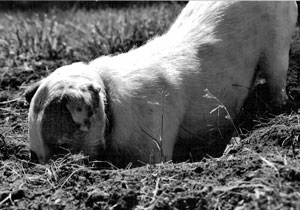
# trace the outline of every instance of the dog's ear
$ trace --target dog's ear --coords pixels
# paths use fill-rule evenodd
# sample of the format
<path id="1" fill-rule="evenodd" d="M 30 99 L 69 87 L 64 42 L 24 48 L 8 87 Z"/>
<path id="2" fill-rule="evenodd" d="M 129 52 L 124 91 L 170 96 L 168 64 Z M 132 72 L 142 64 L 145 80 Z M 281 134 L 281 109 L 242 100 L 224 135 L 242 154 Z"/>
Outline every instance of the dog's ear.
<path id="1" fill-rule="evenodd" d="M 39 81 L 27 87 L 26 91 L 25 92 L 25 98 L 28 103 L 30 103 L 37 90 L 42 82 L 42 80 Z"/>
<path id="2" fill-rule="evenodd" d="M 95 83 L 90 84 L 88 86 L 88 90 L 89 90 L 96 94 L 99 94 L 100 90 L 101 92 L 101 87 Z"/>
<path id="3" fill-rule="evenodd" d="M 88 89 L 92 94 L 93 108 L 97 108 L 99 107 L 99 103 L 101 99 L 100 96 L 101 87 L 98 85 L 94 83 L 89 85 L 88 84 Z"/>

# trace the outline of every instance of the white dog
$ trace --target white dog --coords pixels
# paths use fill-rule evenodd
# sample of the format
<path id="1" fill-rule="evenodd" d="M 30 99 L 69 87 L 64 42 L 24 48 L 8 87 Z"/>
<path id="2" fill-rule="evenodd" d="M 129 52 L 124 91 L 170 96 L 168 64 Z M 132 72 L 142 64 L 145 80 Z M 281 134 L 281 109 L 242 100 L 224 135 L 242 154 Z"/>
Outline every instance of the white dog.
<path id="1" fill-rule="evenodd" d="M 39 162 L 44 163 L 65 150 L 73 152 L 82 152 L 94 159 L 111 161 L 115 164 L 122 166 L 130 162 L 137 164 L 138 162 L 153 163 L 193 155 L 193 151 L 205 146 L 211 146 L 211 150 L 218 149 L 226 145 L 233 129 L 231 122 L 227 119 L 229 114 L 232 120 L 236 118 L 256 79 L 256 66 L 260 65 L 275 101 L 279 105 L 284 104 L 287 98 L 285 90 L 291 37 L 297 20 L 297 6 L 295 2 L 245 2 L 225 1 L 195 2 L 188 3 L 168 32 L 151 40 L 143 46 L 120 55 L 101 57 L 89 63 L 77 63 L 59 68 L 42 81 L 28 89 L 26 97 L 31 102 L 29 113 L 29 130 L 30 148 L 36 155 Z M 215 109 L 220 102 L 227 108 L 228 114 L 223 108 Z M 174 144 L 179 145 L 179 149 L 174 152 Z"/>

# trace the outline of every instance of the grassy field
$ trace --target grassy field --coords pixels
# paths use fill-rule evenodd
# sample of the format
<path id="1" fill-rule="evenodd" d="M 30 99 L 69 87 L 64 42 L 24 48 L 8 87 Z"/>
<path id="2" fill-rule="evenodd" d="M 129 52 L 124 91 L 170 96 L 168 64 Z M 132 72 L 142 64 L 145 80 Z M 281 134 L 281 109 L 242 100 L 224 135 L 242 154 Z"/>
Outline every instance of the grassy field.
<path id="1" fill-rule="evenodd" d="M 146 165 L 140 168 L 127 169 L 95 170 L 91 164 L 86 163 L 86 157 L 79 155 L 70 155 L 46 165 L 33 164 L 29 162 L 29 151 L 27 135 L 27 115 L 29 106 L 25 101 L 23 94 L 26 86 L 47 75 L 60 66 L 77 61 L 87 61 L 102 55 L 122 53 L 141 45 L 150 39 L 165 32 L 181 10 L 184 4 L 170 3 L 162 3 L 142 4 L 136 3 L 128 7 L 111 7 L 107 5 L 100 6 L 95 9 L 81 9 L 74 7 L 67 9 L 50 8 L 41 10 L 1 10 L 0 15 L 0 209 L 152 209 L 232 209 L 236 210 L 247 209 L 300 209 L 300 148 L 299 144 L 300 124 L 298 109 L 300 102 L 300 84 L 299 68 L 300 56 L 300 33 L 298 28 L 293 38 L 287 90 L 291 99 L 290 103 L 281 109 L 275 109 L 269 101 L 268 92 L 264 85 L 258 85 L 245 104 L 237 126 L 242 136 L 230 144 L 222 157 L 218 158 L 205 157 L 201 162 L 193 163 Z"/>
<path id="2" fill-rule="evenodd" d="M 14 70 L 21 71 L 32 72 L 35 79 L 44 76 L 53 70 L 58 66 L 76 61 L 87 61 L 102 55 L 113 54 L 127 51 L 132 48 L 140 46 L 147 40 L 166 31 L 170 24 L 174 19 L 182 6 L 172 3 L 158 4 L 139 6 L 135 4 L 130 8 L 111 8 L 107 6 L 101 7 L 97 10 L 80 10 L 73 7 L 66 12 L 58 9 L 50 9 L 46 12 L 20 11 L 11 11 L 1 12 L 0 17 L 0 30 L 1 62 L 0 60 L 1 72 L 5 73 L 0 82 L 0 88 L 7 88 L 12 86 L 15 88 L 25 82 L 20 78 L 8 85 L 10 75 Z"/>

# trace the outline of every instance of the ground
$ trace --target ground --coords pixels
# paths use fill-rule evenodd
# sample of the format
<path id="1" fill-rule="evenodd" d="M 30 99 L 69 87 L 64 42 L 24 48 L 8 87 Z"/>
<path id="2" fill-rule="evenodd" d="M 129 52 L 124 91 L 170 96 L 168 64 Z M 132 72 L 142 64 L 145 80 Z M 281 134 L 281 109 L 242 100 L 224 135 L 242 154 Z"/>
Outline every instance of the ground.
<path id="1" fill-rule="evenodd" d="M 72 7 L 65 11 L 58 8 L 32 10 L 28 11 L 8 9 L 0 12 L 0 166 L 0 209 L 162 209 L 275 209 L 300 209 L 300 145 L 298 140 L 300 133 L 300 118 L 298 114 L 298 108 L 300 104 L 300 73 L 300 31 L 296 30 L 292 42 L 287 90 L 291 101 L 280 109 L 272 105 L 266 86 L 258 80 L 256 88 L 244 105 L 240 119 L 236 124 L 239 131 L 228 146 L 222 157 L 217 158 L 205 157 L 202 161 L 193 163 L 164 163 L 134 168 L 119 169 L 112 166 L 109 170 L 99 170 L 94 168 L 92 163 L 88 163 L 82 154 L 68 155 L 47 165 L 34 164 L 29 162 L 27 115 L 29 106 L 24 99 L 24 90 L 26 86 L 47 75 L 59 66 L 80 60 L 89 60 L 100 55 L 123 52 L 142 44 L 148 39 L 166 31 L 184 4 L 170 3 L 151 4 L 138 4 L 113 7 L 105 5 L 93 9 Z"/>

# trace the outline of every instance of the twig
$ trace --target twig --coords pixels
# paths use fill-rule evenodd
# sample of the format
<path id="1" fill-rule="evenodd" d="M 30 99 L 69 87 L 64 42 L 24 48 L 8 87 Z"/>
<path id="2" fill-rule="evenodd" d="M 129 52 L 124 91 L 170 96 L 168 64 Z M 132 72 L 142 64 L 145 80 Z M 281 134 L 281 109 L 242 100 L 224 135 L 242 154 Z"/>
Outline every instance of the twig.
<path id="1" fill-rule="evenodd" d="M 12 114 L 16 115 L 20 115 L 20 113 L 18 113 L 12 110 L 10 110 L 6 108 L 0 108 L 0 110 L 1 110 L 12 113 Z"/>
<path id="2" fill-rule="evenodd" d="M 5 199 L 0 202 L 0 206 L 4 204 L 7 200 L 11 200 L 9 201 L 14 205 L 15 205 L 13 201 L 12 200 L 12 193 L 9 193 L 9 194 Z"/>
<path id="3" fill-rule="evenodd" d="M 103 163 L 105 163 L 109 165 L 109 167 L 110 165 L 113 170 L 118 170 L 120 169 L 111 163 L 112 162 L 106 161 L 91 161 L 91 163 L 93 163 L 97 164 L 98 162 L 98 164 Z"/>
<path id="4" fill-rule="evenodd" d="M 158 177 L 156 181 L 155 190 L 153 192 L 153 201 L 157 195 L 159 188 L 160 177 Z"/>
<path id="5" fill-rule="evenodd" d="M 9 103 L 18 102 L 16 101 L 21 101 L 21 98 L 15 98 L 17 99 L 7 100 L 9 101 L 0 102 L 0 105 L 4 105 Z"/>
<path id="6" fill-rule="evenodd" d="M 251 188 L 262 188 L 267 191 L 273 191 L 273 189 L 269 187 L 262 184 L 255 184 L 251 183 L 247 184 L 239 183 L 233 186 L 227 186 L 217 187 L 212 191 L 217 192 L 221 192 L 226 193 L 224 192 L 231 191 L 236 189 Z"/>
<path id="7" fill-rule="evenodd" d="M 159 188 L 159 184 L 160 180 L 159 176 L 156 180 L 156 183 L 155 188 L 153 192 L 153 196 L 151 202 L 150 201 L 150 206 L 147 208 L 145 209 L 150 210 L 154 209 L 155 206 L 157 202 L 157 195 Z"/>
<path id="8" fill-rule="evenodd" d="M 265 158 L 260 155 L 259 156 L 261 159 L 262 160 L 269 166 L 272 168 L 278 173 L 278 169 L 276 168 L 275 164 L 271 162 Z"/>
<path id="9" fill-rule="evenodd" d="M 62 188 L 69 180 L 74 174 L 81 170 L 82 170 L 82 168 L 78 168 L 78 169 L 72 172 L 63 183 L 60 188 L 61 190 Z"/>

